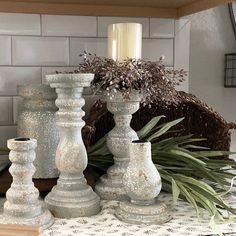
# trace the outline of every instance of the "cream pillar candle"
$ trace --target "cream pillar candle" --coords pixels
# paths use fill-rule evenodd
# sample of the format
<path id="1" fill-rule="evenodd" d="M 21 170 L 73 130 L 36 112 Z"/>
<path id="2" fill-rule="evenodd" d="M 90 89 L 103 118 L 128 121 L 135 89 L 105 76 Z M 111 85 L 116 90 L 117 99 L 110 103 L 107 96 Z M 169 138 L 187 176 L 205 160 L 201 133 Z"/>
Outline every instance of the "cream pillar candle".
<path id="1" fill-rule="evenodd" d="M 142 25 L 137 23 L 119 23 L 115 24 L 112 24 L 108 26 L 108 57 L 111 58 L 116 61 L 122 61 L 128 58 L 134 58 L 139 59 L 141 58 L 142 44 Z"/>

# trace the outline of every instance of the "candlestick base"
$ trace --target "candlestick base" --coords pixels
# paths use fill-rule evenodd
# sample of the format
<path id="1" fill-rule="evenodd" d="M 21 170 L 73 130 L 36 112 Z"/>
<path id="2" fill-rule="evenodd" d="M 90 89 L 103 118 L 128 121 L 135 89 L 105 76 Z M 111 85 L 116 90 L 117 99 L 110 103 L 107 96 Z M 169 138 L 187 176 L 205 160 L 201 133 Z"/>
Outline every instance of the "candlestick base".
<path id="1" fill-rule="evenodd" d="M 117 179 L 111 178 L 107 175 L 103 175 L 100 179 L 96 186 L 96 192 L 100 197 L 102 199 L 112 200 L 116 200 L 123 201 L 128 199 L 122 182 L 122 178 Z"/>
<path id="2" fill-rule="evenodd" d="M 169 211 L 167 207 L 164 203 L 157 201 L 156 200 L 154 204 L 146 205 L 140 205 L 129 202 L 125 201 L 127 202 L 121 202 L 118 207 L 115 213 L 116 217 L 120 220 L 128 223 L 135 224 L 162 224 L 168 222 L 172 218 Z"/>
<path id="3" fill-rule="evenodd" d="M 96 215 L 100 210 L 100 199 L 93 191 L 91 187 L 87 185 L 86 181 L 83 176 L 75 178 L 66 178 L 61 176 L 58 180 L 57 185 L 53 187 L 52 191 L 46 196 L 45 201 L 49 209 L 55 217 L 64 218 L 72 218 L 84 216 L 89 216 Z"/>
<path id="4" fill-rule="evenodd" d="M 11 215 L 7 213 L 7 212 L 2 215 L 0 222 L 2 224 L 20 224 L 32 226 L 38 226 L 44 228 L 42 229 L 46 229 L 48 228 L 54 223 L 54 219 L 48 209 L 41 208 L 41 214 L 38 215 L 34 217 L 28 217 L 30 218 L 24 217 L 21 216 L 23 215 L 15 216 Z M 23 207 L 21 206 L 19 206 L 19 209 Z"/>

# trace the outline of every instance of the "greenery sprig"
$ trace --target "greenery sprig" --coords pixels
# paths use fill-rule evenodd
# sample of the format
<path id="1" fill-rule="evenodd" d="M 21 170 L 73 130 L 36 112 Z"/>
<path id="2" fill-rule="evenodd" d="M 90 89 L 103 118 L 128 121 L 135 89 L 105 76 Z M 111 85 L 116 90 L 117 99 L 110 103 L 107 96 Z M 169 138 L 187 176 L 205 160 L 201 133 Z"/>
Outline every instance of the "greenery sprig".
<path id="1" fill-rule="evenodd" d="M 230 185 L 227 179 L 231 179 L 235 176 L 228 171 L 236 167 L 236 162 L 230 160 L 209 159 L 209 157 L 223 156 L 232 154 L 231 152 L 225 151 L 213 151 L 206 147 L 198 146 L 196 143 L 205 139 L 194 138 L 193 135 L 189 135 L 166 138 L 164 135 L 171 131 L 169 130 L 183 120 L 183 118 L 159 125 L 157 124 L 164 116 L 158 116 L 154 118 L 146 125 L 142 129 L 137 132 L 140 139 L 145 139 L 151 142 L 152 146 L 152 158 L 158 169 L 161 175 L 163 186 L 162 190 L 169 192 L 173 194 L 173 202 L 176 203 L 177 199 L 180 198 L 190 203 L 195 209 L 198 216 L 201 208 L 203 208 L 209 212 L 211 216 L 215 218 L 223 219 L 220 209 L 222 208 L 235 215 L 236 211 L 223 202 L 222 196 L 228 189 Z M 106 145 L 106 137 L 103 137 L 94 145 L 89 148 L 88 151 L 89 162 L 94 165 L 104 168 L 108 168 L 113 163 L 112 156 Z"/>

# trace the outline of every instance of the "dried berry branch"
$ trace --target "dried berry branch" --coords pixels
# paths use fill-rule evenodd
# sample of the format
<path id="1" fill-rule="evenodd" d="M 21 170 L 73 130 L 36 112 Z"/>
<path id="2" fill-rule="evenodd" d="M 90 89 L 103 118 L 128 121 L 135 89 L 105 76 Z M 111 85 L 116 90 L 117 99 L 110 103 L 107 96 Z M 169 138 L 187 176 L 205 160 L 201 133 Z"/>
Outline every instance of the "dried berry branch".
<path id="1" fill-rule="evenodd" d="M 184 77 L 188 74 L 183 70 L 177 70 L 166 68 L 163 62 L 164 57 L 161 57 L 158 61 L 154 62 L 137 59 L 128 59 L 122 62 L 117 62 L 112 59 L 101 57 L 84 52 L 85 53 L 79 56 L 83 56 L 84 62 L 79 65 L 78 70 L 75 70 L 74 73 L 94 73 L 95 77 L 91 85 L 92 90 L 97 94 L 106 92 L 107 95 L 112 97 L 118 91 L 122 92 L 124 96 L 128 96 L 132 90 L 140 90 L 143 95 L 143 104 L 144 106 L 148 104 L 150 106 L 152 102 L 164 101 L 167 105 L 171 103 L 178 103 L 178 94 L 175 89 L 175 86 L 184 81 Z"/>

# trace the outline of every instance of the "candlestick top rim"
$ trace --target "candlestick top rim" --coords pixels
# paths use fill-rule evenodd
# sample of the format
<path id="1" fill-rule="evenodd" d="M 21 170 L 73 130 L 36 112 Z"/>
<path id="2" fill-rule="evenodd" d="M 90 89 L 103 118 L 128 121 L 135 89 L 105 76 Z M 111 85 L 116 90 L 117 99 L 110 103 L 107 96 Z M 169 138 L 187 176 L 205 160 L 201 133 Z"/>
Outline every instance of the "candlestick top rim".
<path id="1" fill-rule="evenodd" d="M 8 139 L 7 142 L 7 146 L 10 150 L 14 150 L 25 151 L 31 149 L 35 149 L 37 146 L 37 140 L 32 138 L 22 137 L 19 137 L 17 138 Z"/>
<path id="2" fill-rule="evenodd" d="M 139 147 L 144 146 L 151 146 L 151 142 L 146 140 L 133 140 L 130 144 L 130 146 L 135 147 L 141 146 Z"/>
<path id="3" fill-rule="evenodd" d="M 26 138 L 23 137 L 19 138 L 14 138 L 14 142 L 15 141 L 21 142 L 30 141 L 30 138 Z"/>
<path id="4" fill-rule="evenodd" d="M 24 98 L 39 99 L 45 99 L 52 100 L 57 98 L 57 95 L 54 88 L 51 88 L 50 85 L 44 84 L 24 84 L 22 85 L 18 85 L 17 88 L 18 95 L 19 95 Z"/>
<path id="5" fill-rule="evenodd" d="M 90 86 L 90 84 L 94 78 L 94 74 L 90 73 L 61 73 L 59 74 L 54 74 L 46 75 L 46 79 L 47 83 L 51 85 L 55 83 L 74 84 L 80 85 L 83 87 Z"/>
<path id="6" fill-rule="evenodd" d="M 140 144 L 151 143 L 149 141 L 145 140 L 133 140 L 132 143 L 135 144 Z"/>
<path id="7" fill-rule="evenodd" d="M 126 92 L 118 91 L 110 93 L 109 92 L 105 91 L 104 90 L 103 96 L 104 96 L 103 100 L 107 102 L 140 102 L 143 96 L 142 92 L 139 90 L 132 90 L 128 95 Z M 109 93 L 109 95 L 107 94 Z"/>

